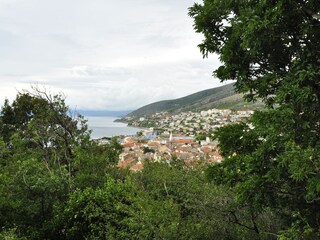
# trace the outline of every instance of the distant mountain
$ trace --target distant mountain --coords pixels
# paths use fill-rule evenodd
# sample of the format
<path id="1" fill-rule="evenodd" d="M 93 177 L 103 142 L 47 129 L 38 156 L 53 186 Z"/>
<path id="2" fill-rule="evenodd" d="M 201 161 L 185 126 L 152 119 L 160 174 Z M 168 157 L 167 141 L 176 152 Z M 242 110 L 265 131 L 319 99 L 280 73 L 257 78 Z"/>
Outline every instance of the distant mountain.
<path id="1" fill-rule="evenodd" d="M 81 115 L 86 116 L 103 116 L 118 117 L 122 117 L 133 111 L 108 111 L 90 110 L 77 110 Z"/>
<path id="2" fill-rule="evenodd" d="M 251 109 L 263 108 L 263 104 L 260 102 L 254 103 L 247 103 L 242 99 L 243 95 L 235 92 L 234 85 L 233 83 L 222 86 L 202 91 L 180 98 L 172 100 L 166 100 L 153 103 L 142 107 L 128 114 L 127 116 L 139 116 L 152 114 L 165 111 L 175 113 L 190 111 L 199 111 L 206 110 L 214 108 L 226 108 L 234 110 Z"/>

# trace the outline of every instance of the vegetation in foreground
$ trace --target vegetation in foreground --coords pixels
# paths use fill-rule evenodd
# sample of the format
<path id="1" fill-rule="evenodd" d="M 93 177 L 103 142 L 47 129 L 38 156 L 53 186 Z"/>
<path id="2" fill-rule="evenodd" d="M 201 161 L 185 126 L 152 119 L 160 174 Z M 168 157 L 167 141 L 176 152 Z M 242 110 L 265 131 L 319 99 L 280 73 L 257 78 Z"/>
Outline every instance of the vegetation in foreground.
<path id="1" fill-rule="evenodd" d="M 320 239 L 320 233 L 320 197 L 319 172 L 320 160 L 320 70 L 319 66 L 320 54 L 320 1 L 291 0 L 263 1 L 204 0 L 202 4 L 194 4 L 189 13 L 194 19 L 195 30 L 204 35 L 204 40 L 199 46 L 204 57 L 211 53 L 219 54 L 221 66 L 213 72 L 221 81 L 234 80 L 237 91 L 244 94 L 247 101 L 263 100 L 269 110 L 252 115 L 251 126 L 240 124 L 223 128 L 217 135 L 225 161 L 220 165 L 215 166 L 208 170 L 208 176 L 216 183 L 235 189 L 237 203 L 249 206 L 256 215 L 268 208 L 279 213 L 288 226 L 278 233 L 284 239 Z"/>
<path id="2" fill-rule="evenodd" d="M 0 184 L 1 238 L 6 239 L 224 239 L 263 238 L 268 239 L 281 228 L 282 223 L 276 213 L 270 210 L 255 214 L 250 210 L 250 206 L 238 205 L 232 188 L 218 185 L 206 179 L 203 169 L 189 170 L 184 168 L 179 160 L 175 159 L 170 165 L 166 163 L 147 163 L 143 172 L 133 173 L 115 167 L 122 148 L 115 139 L 107 146 L 97 145 L 90 137 L 85 120 L 80 116 L 72 116 L 62 96 L 51 96 L 44 92 L 36 90 L 32 92 L 19 93 L 13 103 L 6 101 L 1 111 L 0 172 Z"/>

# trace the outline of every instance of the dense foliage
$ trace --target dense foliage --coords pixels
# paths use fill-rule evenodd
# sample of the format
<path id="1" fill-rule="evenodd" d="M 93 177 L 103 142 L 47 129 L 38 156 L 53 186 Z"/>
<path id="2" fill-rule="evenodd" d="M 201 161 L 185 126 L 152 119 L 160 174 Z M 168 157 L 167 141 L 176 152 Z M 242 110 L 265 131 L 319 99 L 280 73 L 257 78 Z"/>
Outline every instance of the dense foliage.
<path id="1" fill-rule="evenodd" d="M 146 162 L 144 171 L 132 174 L 127 170 L 122 170 L 115 167 L 122 147 L 115 138 L 107 145 L 99 145 L 90 139 L 85 120 L 80 116 L 71 114 L 61 95 L 52 96 L 37 89 L 33 92 L 19 93 L 13 103 L 5 102 L 1 110 L 0 141 L 0 239 L 245 239 L 259 238 L 268 239 L 280 229 L 283 224 L 276 212 L 267 209 L 254 213 L 246 204 L 240 205 L 235 201 L 234 190 L 228 186 L 221 186 L 207 181 L 202 169 L 194 170 L 185 169 L 180 159 L 174 159 L 171 164 Z"/>
<path id="2" fill-rule="evenodd" d="M 315 239 L 320 237 L 320 217 L 318 209 L 320 208 L 320 161 L 319 157 L 320 145 L 320 31 L 320 1 L 293 0 L 265 1 L 204 0 L 202 4 L 194 4 L 189 13 L 193 17 L 196 31 L 204 34 L 204 40 L 199 46 L 204 56 L 214 52 L 220 56 L 221 66 L 213 72 L 221 80 L 236 80 L 235 86 L 239 92 L 246 94 L 246 99 L 250 101 L 260 98 L 267 104 L 270 110 L 255 113 L 250 125 L 242 124 L 222 128 L 216 135 L 220 142 L 220 148 L 226 160 L 222 163 L 209 169 L 208 175 L 215 183 L 226 184 L 236 191 L 237 204 L 247 204 L 256 214 L 269 208 L 279 213 L 287 226 L 277 234 L 284 239 Z"/>

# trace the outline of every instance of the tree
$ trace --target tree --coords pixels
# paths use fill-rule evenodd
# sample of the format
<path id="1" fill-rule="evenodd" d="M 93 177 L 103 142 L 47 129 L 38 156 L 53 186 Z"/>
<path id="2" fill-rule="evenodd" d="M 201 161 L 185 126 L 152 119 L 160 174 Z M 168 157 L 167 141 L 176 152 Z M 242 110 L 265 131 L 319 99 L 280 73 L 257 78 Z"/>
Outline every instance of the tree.
<path id="1" fill-rule="evenodd" d="M 63 214 L 64 216 L 64 231 L 67 239 L 138 239 L 135 237 L 138 230 L 138 224 L 131 221 L 132 216 L 134 211 L 139 211 L 134 207 L 135 197 L 134 187 L 128 182 L 117 182 L 111 179 L 106 181 L 103 187 L 95 189 L 89 188 L 82 191 L 78 190 L 71 195 Z"/>
<path id="2" fill-rule="evenodd" d="M 264 1 L 204 0 L 203 5 L 197 4 L 190 8 L 189 14 L 193 17 L 195 30 L 204 34 L 205 38 L 203 43 L 198 46 L 205 57 L 210 53 L 218 53 L 222 64 L 214 73 L 223 81 L 230 80 L 236 80 L 236 86 L 238 91 L 245 93 L 248 99 L 261 98 L 270 105 L 277 103 L 287 103 L 298 102 L 294 97 L 300 96 L 299 102 L 305 100 L 320 106 L 319 75 L 319 69 L 318 65 L 319 55 L 320 32 L 319 27 L 320 21 L 319 17 L 320 5 L 319 1 Z M 305 96 L 301 96 L 301 92 L 305 92 Z"/>
<path id="3" fill-rule="evenodd" d="M 168 163 L 145 163 L 143 173 L 131 173 L 127 170 L 120 171 L 115 165 L 122 148 L 117 139 L 112 139 L 108 145 L 101 145 L 89 139 L 89 133 L 82 117 L 75 117 L 70 114 L 62 96 L 52 97 L 43 92 L 19 94 L 13 103 L 6 102 L 0 117 L 2 124 L 0 130 L 9 129 L 5 140 L 0 139 L 0 236 L 15 238 L 24 237 L 28 239 L 186 239 L 233 239 L 254 238 L 259 234 L 250 232 L 258 226 L 261 231 L 269 231 L 271 223 L 276 222 L 272 212 L 266 211 L 254 215 L 255 219 L 252 219 L 252 210 L 246 205 L 242 206 L 236 205 L 234 195 L 229 186 L 217 186 L 206 181 L 202 169 L 192 171 L 183 167 L 183 162 L 178 160 Z"/>
<path id="4" fill-rule="evenodd" d="M 237 91 L 245 94 L 245 100 L 253 101 L 260 97 L 266 104 L 268 111 L 255 113 L 250 121 L 251 125 L 242 124 L 223 128 L 216 133 L 225 161 L 211 168 L 207 174 L 217 183 L 228 184 L 236 189 L 238 201 L 242 204 L 250 204 L 254 211 L 262 211 L 269 206 L 280 213 L 287 222 L 287 230 L 279 233 L 285 238 L 318 238 L 320 233 L 320 216 L 316 210 L 320 207 L 319 169 L 320 133 L 320 64 L 320 2 L 300 0 L 265 1 L 204 0 L 202 4 L 194 4 L 189 13 L 194 19 L 194 26 L 196 31 L 204 34 L 204 40 L 199 46 L 204 57 L 211 53 L 219 54 L 221 66 L 213 72 L 221 81 L 234 80 Z"/>
<path id="5" fill-rule="evenodd" d="M 114 137 L 110 139 L 110 141 L 106 148 L 107 148 L 106 155 L 106 160 L 109 164 L 114 166 L 115 165 L 118 163 L 119 159 L 119 155 L 122 151 L 122 147 L 120 143 L 119 142 L 118 138 Z"/>
<path id="6" fill-rule="evenodd" d="M 271 213 L 266 211 L 255 218 L 254 225 L 252 222 L 250 209 L 245 206 L 236 205 L 234 195 L 230 188 L 225 186 L 219 186 L 207 182 L 202 173 L 203 169 L 193 170 L 185 169 L 179 166 L 173 166 L 166 163 L 145 163 L 144 171 L 139 174 L 134 175 L 137 186 L 141 187 L 140 200 L 141 212 L 137 219 L 141 224 L 141 238 L 146 239 L 253 239 L 257 238 L 257 234 L 252 231 L 255 223 L 263 231 L 268 232 L 272 231 L 272 224 L 277 228 L 281 225 Z M 261 239 L 270 239 L 270 234 L 266 237 Z"/>
<path id="7" fill-rule="evenodd" d="M 90 139 L 90 132 L 87 127 L 86 122 L 82 116 L 72 114 L 65 102 L 65 98 L 61 95 L 53 96 L 44 91 L 35 88 L 34 91 L 19 93 L 13 103 L 5 102 L 0 115 L 0 132 L 3 137 L 0 141 L 0 209 L 1 215 L 0 228 L 11 229 L 17 228 L 17 232 L 31 239 L 56 239 L 61 237 L 61 232 L 54 230 L 58 228 L 60 214 L 70 195 L 77 189 L 83 189 L 89 187 L 93 189 L 103 186 L 108 169 L 118 158 L 121 146 L 114 141 L 108 147 L 100 146 Z"/>
<path id="8" fill-rule="evenodd" d="M 70 177 L 74 171 L 71 162 L 74 157 L 74 151 L 77 146 L 88 143 L 90 136 L 86 123 L 83 117 L 79 115 L 73 116 L 65 102 L 65 98 L 61 94 L 53 96 L 35 87 L 32 92 L 27 92 L 19 93 L 11 106 L 7 100 L 6 100 L 0 116 L 2 125 L 0 131 L 5 141 L 13 147 L 18 146 L 20 151 L 22 148 L 22 143 L 26 147 L 28 151 L 32 149 L 41 151 L 43 162 L 50 172 L 52 165 L 67 166 Z"/>

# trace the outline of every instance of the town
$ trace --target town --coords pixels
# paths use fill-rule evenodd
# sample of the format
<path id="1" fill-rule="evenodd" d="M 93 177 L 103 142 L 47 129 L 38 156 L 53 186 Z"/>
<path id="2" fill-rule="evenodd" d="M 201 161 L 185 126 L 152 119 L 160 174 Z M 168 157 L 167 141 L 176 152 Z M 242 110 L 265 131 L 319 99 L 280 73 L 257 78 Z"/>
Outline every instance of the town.
<path id="1" fill-rule="evenodd" d="M 165 161 L 169 163 L 175 160 L 183 162 L 185 167 L 194 168 L 200 165 L 215 163 L 220 162 L 223 160 L 219 152 L 217 141 L 214 140 L 214 131 L 220 127 L 245 121 L 253 112 L 252 110 L 234 111 L 227 109 L 210 109 L 212 110 L 197 112 L 184 112 L 174 115 L 167 112 L 163 112 L 141 117 L 126 117 L 121 120 L 132 126 L 143 128 L 136 136 L 124 136 L 120 139 L 123 150 L 119 157 L 118 167 L 123 168 L 128 168 L 133 171 L 139 171 L 143 169 L 144 162 L 148 160 L 153 161 Z"/>

